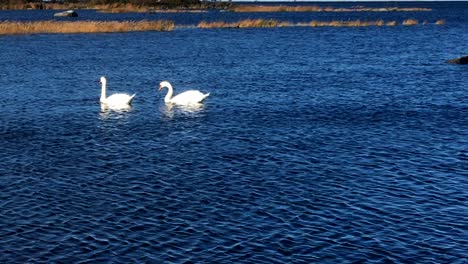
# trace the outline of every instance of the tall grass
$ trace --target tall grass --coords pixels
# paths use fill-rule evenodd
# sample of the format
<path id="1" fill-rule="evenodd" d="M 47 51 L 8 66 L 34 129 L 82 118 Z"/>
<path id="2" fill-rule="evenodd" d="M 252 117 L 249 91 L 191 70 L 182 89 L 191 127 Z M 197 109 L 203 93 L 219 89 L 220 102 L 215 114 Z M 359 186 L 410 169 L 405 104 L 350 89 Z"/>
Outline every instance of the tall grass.
<path id="1" fill-rule="evenodd" d="M 203 21 L 198 24 L 198 28 L 261 28 L 284 27 L 291 26 L 294 24 L 287 22 L 283 22 L 271 19 L 266 20 L 264 19 L 248 19 L 235 22 L 225 22 L 221 21 L 215 22 L 207 22 Z"/>
<path id="2" fill-rule="evenodd" d="M 118 3 L 114 3 L 116 4 L 96 5 L 95 8 L 101 13 L 132 13 L 130 12 L 137 13 L 142 13 L 149 12 L 150 9 L 147 7 L 131 4 L 128 3 L 124 4 Z"/>
<path id="3" fill-rule="evenodd" d="M 37 1 L 33 2 L 25 3 L 4 4 L 0 4 L 0 10 L 22 10 L 35 9 L 56 10 L 79 9 L 91 9 L 91 7 L 82 2 L 72 3 L 69 2 L 65 3 L 57 3 L 59 2 L 51 3 L 44 3 L 41 1 Z"/>
<path id="4" fill-rule="evenodd" d="M 321 27 L 367 27 L 374 26 L 378 27 L 385 26 L 396 26 L 399 24 L 395 21 L 389 21 L 385 22 L 384 20 L 368 21 L 355 20 L 349 21 L 316 21 L 316 20 L 306 23 L 293 23 L 268 19 L 270 20 L 254 19 L 256 20 L 248 19 L 235 22 L 225 22 L 221 21 L 209 22 L 204 21 L 200 22 L 197 26 L 199 28 L 247 28 L 270 27 L 283 27 L 298 26 Z M 417 25 L 419 21 L 412 19 L 407 19 L 402 22 L 402 25 Z M 438 22 L 437 25 L 441 25 L 441 22 Z"/>
<path id="5" fill-rule="evenodd" d="M 394 7 L 372 8 L 363 7 L 347 8 L 321 7 L 319 6 L 286 6 L 280 5 L 276 6 L 260 5 L 238 5 L 230 8 L 231 11 L 236 12 L 405 12 L 428 11 L 432 10 L 428 8 L 402 8 Z"/>
<path id="6" fill-rule="evenodd" d="M 144 21 L 47 21 L 25 22 L 16 22 L 8 21 L 0 22 L 0 35 L 26 34 L 47 33 L 93 33 L 116 32 L 147 31 L 173 31 L 176 27 L 175 22 L 166 20 L 150 21 L 142 20 Z M 369 27 L 396 26 L 399 24 L 395 21 L 389 21 L 385 22 L 384 20 L 368 21 L 355 20 L 349 21 L 314 21 L 303 23 L 294 23 L 269 19 L 248 19 L 235 22 L 228 22 L 220 21 L 210 22 L 202 21 L 195 26 L 201 28 L 264 28 L 287 27 L 301 26 L 306 27 Z M 406 19 L 400 25 L 417 25 L 419 21 L 412 19 Z M 438 20 L 434 25 L 443 25 L 445 20 Z M 426 22 L 421 25 L 426 25 Z"/>
<path id="7" fill-rule="evenodd" d="M 404 20 L 402 24 L 406 26 L 410 26 L 417 25 L 418 23 L 418 21 L 414 19 L 406 19 L 408 20 Z"/>
<path id="8" fill-rule="evenodd" d="M 88 1 L 68 1 L 62 2 L 58 1 L 48 2 L 36 1 L 27 3 L 23 3 L 20 1 L 14 2 L 18 0 L 11 0 L 4 3 L 0 0 L 0 10 L 17 10 L 38 9 L 61 10 L 76 9 L 74 10 L 85 9 L 94 9 L 101 13 L 133 13 L 158 12 L 208 12 L 209 9 L 216 7 L 226 9 L 225 4 L 219 3 L 204 3 L 189 5 L 177 6 L 179 5 L 166 5 L 158 1 L 141 1 L 137 3 L 137 1 L 123 1 L 112 3 L 103 3 L 107 1 L 94 0 Z"/>
<path id="9" fill-rule="evenodd" d="M 308 5 L 300 6 L 268 5 L 238 5 L 230 3 L 226 4 L 211 2 L 204 2 L 196 4 L 186 5 L 179 1 L 182 5 L 172 5 L 166 1 L 122 1 L 115 3 L 108 3 L 108 1 L 100 1 L 96 0 L 86 1 L 64 1 L 66 2 L 54 1 L 45 3 L 40 1 L 5 0 L 5 1 L 0 0 L 0 10 L 15 9 L 15 10 L 34 9 L 92 9 L 103 10 L 103 12 L 117 13 L 128 12 L 146 12 L 156 8 L 171 8 L 179 11 L 194 9 L 203 9 L 207 10 L 213 8 L 227 9 L 234 12 L 406 12 L 431 11 L 431 8 L 424 8 L 410 7 L 406 8 L 396 7 L 383 7 L 379 8 L 363 7 L 356 7 L 344 8 L 313 6 Z"/>
<path id="10" fill-rule="evenodd" d="M 367 21 L 355 20 L 353 21 L 328 21 L 330 22 L 324 21 L 312 21 L 308 24 L 305 24 L 312 27 L 361 27 L 378 26 L 382 26 L 386 25 L 384 21 L 383 20 L 371 21 Z"/>
<path id="11" fill-rule="evenodd" d="M 200 9 L 152 9 L 151 8 L 150 13 L 205 13 L 209 12 L 208 10 Z"/>
<path id="12" fill-rule="evenodd" d="M 129 3 L 115 3 L 111 4 L 107 4 L 97 5 L 93 7 L 99 11 L 97 12 L 104 13 L 144 13 L 148 12 L 157 13 L 179 13 L 187 12 L 194 13 L 203 12 L 207 12 L 207 9 L 204 10 L 197 6 L 190 7 L 184 8 L 173 8 L 171 9 L 154 6 L 137 5 Z"/>
<path id="13" fill-rule="evenodd" d="M 148 31 L 170 31 L 174 29 L 176 25 L 171 21 L 162 20 L 158 21 L 108 21 L 104 22 L 100 21 L 80 21 L 76 22 L 62 21 L 49 21 L 27 22 L 0 22 L 0 35 L 28 34 L 47 33 L 93 33 L 116 32 Z"/>

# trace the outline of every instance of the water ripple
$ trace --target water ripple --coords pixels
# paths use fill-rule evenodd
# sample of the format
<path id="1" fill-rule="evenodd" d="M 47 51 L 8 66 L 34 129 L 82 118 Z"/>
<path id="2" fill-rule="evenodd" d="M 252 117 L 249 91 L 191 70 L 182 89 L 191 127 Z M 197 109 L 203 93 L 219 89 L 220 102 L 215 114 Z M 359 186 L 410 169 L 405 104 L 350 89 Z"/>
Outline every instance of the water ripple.
<path id="1" fill-rule="evenodd" d="M 441 63 L 450 55 L 440 47 L 454 47 L 452 41 L 464 43 L 466 25 L 452 26 L 448 23 L 444 31 L 434 31 L 430 27 L 398 29 L 303 29 L 174 31 L 169 33 L 142 33 L 90 35 L 45 35 L 2 38 L 0 54 L 9 61 L 0 66 L 0 86 L 4 91 L 0 119 L 0 189 L 0 237 L 0 262 L 128 263 L 136 262 L 213 263 L 344 263 L 369 262 L 466 263 L 466 209 L 468 120 L 464 69 Z M 174 80 L 180 90 L 196 88 L 212 94 L 203 106 L 192 108 L 166 106 L 154 86 L 162 79 Z M 103 111 L 99 108 L 97 77 L 107 75 L 114 80 L 112 85 L 137 92 L 133 107 L 127 111 Z M 51 54 L 60 54 L 60 61 L 73 63 L 61 67 Z M 427 54 L 434 54 L 433 60 L 427 62 Z"/>

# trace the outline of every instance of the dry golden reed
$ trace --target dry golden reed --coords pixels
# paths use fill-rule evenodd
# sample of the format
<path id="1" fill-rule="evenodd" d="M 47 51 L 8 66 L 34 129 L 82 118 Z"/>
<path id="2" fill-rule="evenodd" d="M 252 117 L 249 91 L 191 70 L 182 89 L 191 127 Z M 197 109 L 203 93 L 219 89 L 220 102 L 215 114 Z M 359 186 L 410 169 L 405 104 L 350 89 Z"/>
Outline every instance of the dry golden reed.
<path id="1" fill-rule="evenodd" d="M 77 33 L 94 33 L 117 32 L 148 31 L 173 31 L 176 27 L 175 22 L 166 20 L 150 21 L 142 20 L 144 21 L 48 21 L 26 22 L 16 22 L 8 21 L 0 22 L 0 35 L 28 34 L 47 33 L 62 33 L 66 34 Z M 247 19 L 235 22 L 228 22 L 220 21 L 210 22 L 202 21 L 195 27 L 202 28 L 265 28 L 288 27 L 300 26 L 303 27 L 367 27 L 374 26 L 378 27 L 385 26 L 397 26 L 397 21 L 391 21 L 385 22 L 384 20 L 370 21 L 353 20 L 349 21 L 314 21 L 303 23 L 294 23 L 269 19 Z M 412 19 L 402 21 L 402 25 L 417 25 L 419 21 Z M 445 20 L 439 20 L 434 23 L 437 25 L 443 25 Z"/>
<path id="2" fill-rule="evenodd" d="M 196 7 L 179 9 L 178 8 L 172 9 L 160 9 L 153 7 L 132 4 L 130 3 L 114 3 L 110 4 L 97 5 L 94 7 L 98 12 L 103 13 L 145 13 L 149 12 L 154 13 L 195 13 L 208 12 L 208 10 L 204 10 Z"/>
<path id="3" fill-rule="evenodd" d="M 31 10 L 35 9 L 56 10 L 80 9 L 86 9 L 88 8 L 85 4 L 81 3 L 44 3 L 41 1 L 37 1 L 37 2 L 10 4 L 6 4 L 0 5 L 0 10 Z"/>
<path id="4" fill-rule="evenodd" d="M 414 19 L 406 19 L 408 20 L 404 20 L 402 24 L 406 26 L 410 26 L 417 25 L 418 23 L 418 21 Z"/>
<path id="5" fill-rule="evenodd" d="M 383 20 L 371 21 L 367 21 L 355 20 L 353 21 L 332 21 L 328 22 L 318 21 L 313 21 L 309 23 L 309 26 L 314 27 L 359 27 L 380 26 L 384 26 L 385 22 Z"/>
<path id="6" fill-rule="evenodd" d="M 385 22 L 384 20 L 368 21 L 355 20 L 347 21 L 316 21 L 316 20 L 306 23 L 293 23 L 274 20 L 250 19 L 234 22 L 225 22 L 221 21 L 209 22 L 202 21 L 196 26 L 199 28 L 255 28 L 262 27 L 266 28 L 271 27 L 284 27 L 299 26 L 306 27 L 304 26 L 315 27 L 366 27 L 375 26 L 379 27 L 384 26 L 396 26 L 399 24 L 395 21 L 391 21 Z M 417 25 L 419 21 L 412 19 L 408 19 L 404 21 L 403 20 L 402 25 Z"/>
<path id="7" fill-rule="evenodd" d="M 271 19 L 266 20 L 264 19 L 248 19 L 235 22 L 225 22 L 221 21 L 211 22 L 202 21 L 196 26 L 199 28 L 265 28 L 280 27 L 284 27 L 293 26 L 293 24 L 288 22 L 284 22 Z"/>
<path id="8" fill-rule="evenodd" d="M 113 4 L 101 5 L 96 5 L 95 8 L 96 9 L 101 13 L 132 13 L 130 12 L 137 13 L 142 13 L 149 12 L 149 8 L 147 7 L 140 6 L 131 4 L 124 4 L 117 3 Z"/>
<path id="9" fill-rule="evenodd" d="M 372 8 L 361 7 L 349 8 L 335 8 L 331 7 L 309 6 L 286 6 L 280 5 L 276 6 L 258 5 L 241 5 L 237 6 L 233 6 L 230 10 L 234 12 L 407 12 L 428 11 L 432 11 L 428 8 L 402 8 L 394 7 Z"/>
<path id="10" fill-rule="evenodd" d="M 173 21 L 160 20 L 158 21 L 80 21 L 76 22 L 62 21 L 49 21 L 27 22 L 0 22 L 0 35 L 28 34 L 47 33 L 62 33 L 66 34 L 75 33 L 94 33 L 117 32 L 148 31 L 171 31 L 176 27 Z"/>

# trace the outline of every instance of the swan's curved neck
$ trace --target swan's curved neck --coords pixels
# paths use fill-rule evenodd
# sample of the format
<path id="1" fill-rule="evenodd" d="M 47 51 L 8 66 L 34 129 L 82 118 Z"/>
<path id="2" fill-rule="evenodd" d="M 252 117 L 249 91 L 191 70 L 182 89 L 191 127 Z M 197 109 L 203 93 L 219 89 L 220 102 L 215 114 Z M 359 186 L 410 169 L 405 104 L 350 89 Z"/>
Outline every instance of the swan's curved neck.
<path id="1" fill-rule="evenodd" d="M 105 102 L 106 98 L 106 80 L 102 80 L 104 81 L 101 81 L 102 86 L 101 89 L 101 93 L 100 102 L 103 103 Z"/>
<path id="2" fill-rule="evenodd" d="M 171 84 L 169 84 L 167 85 L 168 91 L 164 99 L 165 102 L 168 103 L 170 102 L 173 95 L 173 89 Z"/>

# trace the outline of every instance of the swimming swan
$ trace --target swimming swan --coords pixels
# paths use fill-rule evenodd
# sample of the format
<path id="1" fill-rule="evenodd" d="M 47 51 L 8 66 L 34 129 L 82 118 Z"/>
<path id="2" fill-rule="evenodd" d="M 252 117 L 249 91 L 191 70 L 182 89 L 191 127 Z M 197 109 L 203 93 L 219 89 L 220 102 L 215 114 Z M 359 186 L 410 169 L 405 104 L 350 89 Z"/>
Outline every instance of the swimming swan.
<path id="1" fill-rule="evenodd" d="M 136 94 L 134 94 L 131 96 L 127 94 L 123 93 L 119 93 L 113 94 L 108 97 L 106 97 L 106 92 L 107 88 L 106 85 L 107 81 L 105 77 L 101 77 L 100 80 L 101 85 L 102 83 L 100 102 L 103 106 L 113 109 L 115 109 L 128 108 L 131 104 Z"/>
<path id="2" fill-rule="evenodd" d="M 164 99 L 165 104 L 166 103 L 170 103 L 180 105 L 186 105 L 197 104 L 201 103 L 204 99 L 210 95 L 210 93 L 204 94 L 197 90 L 192 90 L 186 91 L 177 95 L 173 97 L 173 89 L 172 85 L 168 82 L 166 81 L 162 81 L 159 86 L 159 91 L 161 91 L 164 87 L 168 88 L 168 91 Z"/>

